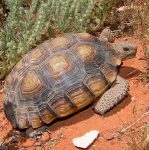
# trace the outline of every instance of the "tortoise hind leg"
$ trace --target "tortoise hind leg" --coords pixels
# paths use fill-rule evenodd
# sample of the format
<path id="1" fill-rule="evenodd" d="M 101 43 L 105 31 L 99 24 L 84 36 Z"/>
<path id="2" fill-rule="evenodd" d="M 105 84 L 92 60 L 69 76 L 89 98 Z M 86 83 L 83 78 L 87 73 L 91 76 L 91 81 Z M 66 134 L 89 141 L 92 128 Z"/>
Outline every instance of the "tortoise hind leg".
<path id="1" fill-rule="evenodd" d="M 111 88 L 104 93 L 97 103 L 94 109 L 96 113 L 103 115 L 104 114 L 116 105 L 121 101 L 122 101 L 124 97 L 125 97 L 128 91 L 129 87 L 128 82 L 126 80 L 119 76 L 117 76 L 116 80 L 113 84 Z"/>
<path id="2" fill-rule="evenodd" d="M 47 131 L 49 127 L 45 125 L 42 126 L 38 128 L 34 129 L 31 127 L 27 129 L 26 129 L 25 133 L 28 137 L 35 138 L 35 139 L 40 136 L 45 132 Z"/>

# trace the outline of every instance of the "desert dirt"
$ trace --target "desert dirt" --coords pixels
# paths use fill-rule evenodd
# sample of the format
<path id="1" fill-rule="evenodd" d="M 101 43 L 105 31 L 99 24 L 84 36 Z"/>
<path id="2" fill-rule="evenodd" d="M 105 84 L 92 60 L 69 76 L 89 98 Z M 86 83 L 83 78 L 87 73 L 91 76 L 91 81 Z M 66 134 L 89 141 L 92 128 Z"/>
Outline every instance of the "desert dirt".
<path id="1" fill-rule="evenodd" d="M 92 150 L 127 150 L 131 149 L 129 144 L 131 139 L 127 133 L 131 130 L 143 125 L 149 119 L 148 114 L 144 117 L 137 123 L 131 128 L 123 134 L 119 134 L 119 137 L 112 139 L 113 133 L 117 133 L 123 129 L 130 125 L 146 111 L 147 111 L 149 104 L 149 89 L 148 85 L 143 82 L 140 77 L 140 73 L 145 71 L 146 64 L 144 59 L 142 44 L 138 39 L 129 37 L 125 37 L 117 40 L 127 40 L 135 43 L 138 47 L 137 54 L 135 58 L 125 61 L 120 69 L 119 73 L 122 77 L 126 78 L 130 86 L 129 91 L 127 95 L 123 101 L 103 116 L 100 116 L 93 111 L 94 105 L 92 105 L 77 113 L 71 116 L 64 119 L 58 120 L 49 125 L 49 130 L 40 138 L 35 140 L 30 138 L 25 137 L 24 133 L 21 133 L 12 128 L 12 127 L 5 117 L 2 106 L 2 92 L 0 95 L 0 142 L 4 142 L 6 147 L 10 150 L 15 150 L 19 149 L 24 150 L 24 149 L 31 150 L 75 150 L 79 149 L 72 144 L 72 139 L 83 135 L 87 132 L 91 130 L 97 130 L 101 133 L 98 139 L 87 149 Z"/>

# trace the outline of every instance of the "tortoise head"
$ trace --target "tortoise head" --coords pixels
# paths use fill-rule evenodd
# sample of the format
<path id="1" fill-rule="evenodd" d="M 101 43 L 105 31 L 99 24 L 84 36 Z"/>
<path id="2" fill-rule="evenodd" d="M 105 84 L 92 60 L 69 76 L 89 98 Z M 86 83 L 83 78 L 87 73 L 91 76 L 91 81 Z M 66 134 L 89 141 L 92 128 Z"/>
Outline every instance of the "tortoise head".
<path id="1" fill-rule="evenodd" d="M 112 44 L 112 46 L 121 57 L 121 60 L 125 60 L 135 57 L 137 50 L 137 46 L 134 44 L 127 41 L 115 41 L 115 36 L 113 32 L 111 31 L 109 27 L 108 27 L 103 30 L 102 31 L 99 37 L 98 38 L 103 41 L 108 42 L 111 44 Z"/>
<path id="2" fill-rule="evenodd" d="M 113 45 L 115 50 L 121 57 L 122 61 L 125 60 L 135 57 L 137 50 L 137 46 L 134 44 L 127 41 L 121 41 L 123 42 L 117 41 L 116 41 L 113 43 L 111 44 Z"/>

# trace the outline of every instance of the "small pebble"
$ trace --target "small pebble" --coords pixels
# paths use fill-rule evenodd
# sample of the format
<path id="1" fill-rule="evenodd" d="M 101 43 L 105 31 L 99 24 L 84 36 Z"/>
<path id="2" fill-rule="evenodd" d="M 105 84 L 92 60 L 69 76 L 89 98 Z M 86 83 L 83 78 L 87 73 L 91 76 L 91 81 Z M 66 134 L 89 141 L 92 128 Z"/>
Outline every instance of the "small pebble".
<path id="1" fill-rule="evenodd" d="M 40 146 L 36 147 L 36 150 L 44 150 L 44 148 Z"/>
<path id="2" fill-rule="evenodd" d="M 44 146 L 44 150 L 50 150 L 50 147 L 48 146 Z"/>
<path id="3" fill-rule="evenodd" d="M 135 97 L 131 97 L 131 100 L 134 101 L 135 101 Z"/>
<path id="4" fill-rule="evenodd" d="M 42 145 L 41 141 L 39 141 L 35 143 L 34 146 L 41 146 Z"/>
<path id="5" fill-rule="evenodd" d="M 21 145 L 26 148 L 32 147 L 35 143 L 35 140 L 31 138 L 29 138 Z"/>
<path id="6" fill-rule="evenodd" d="M 110 140 L 114 138 L 114 133 L 110 132 L 106 132 L 106 134 L 105 132 L 103 136 L 106 140 Z"/>
<path id="7" fill-rule="evenodd" d="M 44 143 L 50 140 L 50 134 L 48 132 L 44 132 L 42 136 L 41 137 L 41 141 Z"/>

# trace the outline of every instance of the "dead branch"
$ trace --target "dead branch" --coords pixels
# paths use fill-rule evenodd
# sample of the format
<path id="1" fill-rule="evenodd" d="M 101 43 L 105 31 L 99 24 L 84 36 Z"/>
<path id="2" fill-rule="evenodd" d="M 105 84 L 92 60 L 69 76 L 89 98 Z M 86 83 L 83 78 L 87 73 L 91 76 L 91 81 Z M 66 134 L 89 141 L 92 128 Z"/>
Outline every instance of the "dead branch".
<path id="1" fill-rule="evenodd" d="M 117 138 L 122 135 L 130 129 L 137 124 L 140 120 L 149 115 L 149 110 L 145 112 L 138 118 L 138 119 L 128 126 L 122 129 L 123 130 L 116 132 L 118 133 L 112 133 L 114 134 L 110 137 L 105 139 L 107 140 L 111 140 Z"/>

